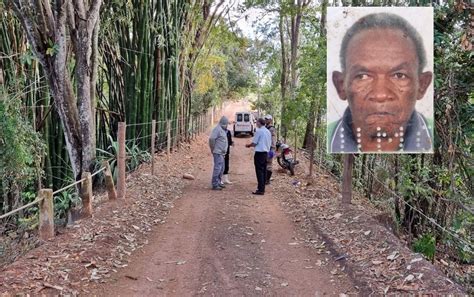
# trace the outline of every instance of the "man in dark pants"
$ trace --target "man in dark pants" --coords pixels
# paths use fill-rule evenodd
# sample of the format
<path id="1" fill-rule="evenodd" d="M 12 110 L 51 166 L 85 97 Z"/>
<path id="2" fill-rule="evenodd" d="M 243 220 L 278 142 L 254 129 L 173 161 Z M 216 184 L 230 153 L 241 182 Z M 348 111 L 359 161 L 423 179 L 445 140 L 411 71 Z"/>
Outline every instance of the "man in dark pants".
<path id="1" fill-rule="evenodd" d="M 266 179 L 266 185 L 269 185 L 271 180 L 273 159 L 275 154 L 276 148 L 276 130 L 274 126 L 273 125 L 273 119 L 271 115 L 267 115 L 264 117 L 266 125 L 266 128 L 270 131 L 271 135 L 271 146 L 270 151 L 267 158 Z"/>
<path id="2" fill-rule="evenodd" d="M 258 185 L 258 189 L 251 194 L 258 195 L 264 195 L 265 191 L 266 174 L 267 158 L 268 153 L 271 147 L 271 134 L 269 130 L 265 127 L 265 121 L 262 117 L 257 120 L 257 128 L 253 139 L 251 143 L 247 144 L 246 143 L 246 147 L 255 147 L 254 163 Z"/>
<path id="3" fill-rule="evenodd" d="M 228 145 L 227 152 L 225 156 L 224 163 L 224 169 L 222 181 L 225 184 L 232 184 L 232 183 L 229 179 L 229 168 L 230 150 L 230 146 L 234 145 L 233 144 L 233 142 L 230 130 L 227 130 L 227 135 Z"/>

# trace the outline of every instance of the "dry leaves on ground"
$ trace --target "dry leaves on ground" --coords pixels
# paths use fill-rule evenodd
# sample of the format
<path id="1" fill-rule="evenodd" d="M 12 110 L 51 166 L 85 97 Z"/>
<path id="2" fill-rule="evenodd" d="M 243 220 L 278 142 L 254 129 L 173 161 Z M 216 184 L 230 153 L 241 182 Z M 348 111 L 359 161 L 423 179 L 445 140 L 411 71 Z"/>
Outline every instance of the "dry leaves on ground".
<path id="1" fill-rule="evenodd" d="M 462 288 L 449 279 L 438 269 L 419 255 L 414 253 L 398 238 L 389 230 L 374 218 L 381 213 L 361 197 L 353 199 L 353 205 L 343 207 L 339 202 L 341 198 L 337 182 L 326 174 L 318 170 L 312 180 L 305 182 L 306 176 L 307 160 L 302 158 L 297 168 L 297 175 L 293 177 L 280 173 L 275 176 L 275 180 L 272 184 L 273 190 L 281 200 L 282 204 L 287 211 L 307 234 L 306 244 L 311 246 L 319 253 L 329 253 L 344 264 L 345 270 L 362 288 L 361 292 L 381 294 L 394 293 L 453 293 L 458 294 L 464 292 Z M 337 274 L 337 269 L 330 273 Z"/>

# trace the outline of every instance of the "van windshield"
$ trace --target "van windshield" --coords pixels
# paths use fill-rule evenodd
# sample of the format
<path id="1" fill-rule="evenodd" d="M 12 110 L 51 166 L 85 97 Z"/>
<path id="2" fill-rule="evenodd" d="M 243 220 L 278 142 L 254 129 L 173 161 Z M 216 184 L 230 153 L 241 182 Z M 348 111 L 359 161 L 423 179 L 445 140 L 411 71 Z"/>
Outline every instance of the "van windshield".
<path id="1" fill-rule="evenodd" d="M 245 114 L 244 116 L 244 120 L 245 122 L 249 122 L 250 118 L 249 114 Z"/>
<path id="2" fill-rule="evenodd" d="M 240 122 L 242 121 L 242 114 L 237 114 L 237 121 Z"/>

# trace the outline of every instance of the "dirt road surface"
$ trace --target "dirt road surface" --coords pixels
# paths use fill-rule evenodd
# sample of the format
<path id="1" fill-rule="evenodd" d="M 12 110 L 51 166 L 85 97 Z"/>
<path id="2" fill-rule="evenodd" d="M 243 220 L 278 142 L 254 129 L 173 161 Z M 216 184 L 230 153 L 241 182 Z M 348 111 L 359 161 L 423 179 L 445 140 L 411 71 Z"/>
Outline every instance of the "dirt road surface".
<path id="1" fill-rule="evenodd" d="M 91 293 L 103 296 L 251 296 L 341 296 L 341 294 L 358 294 L 354 284 L 344 273 L 334 273 L 339 269 L 337 263 L 331 261 L 325 266 L 319 264 L 329 259 L 326 255 L 304 245 L 300 234 L 275 197 L 280 194 L 268 187 L 265 196 L 255 196 L 250 193 L 257 188 L 253 161 L 253 150 L 244 148 L 251 138 L 237 138 L 231 152 L 231 179 L 234 183 L 222 191 L 210 191 L 210 182 L 212 167 L 212 158 L 208 149 L 204 147 L 202 156 L 194 156 L 193 160 L 198 163 L 193 173 L 196 179 L 186 185 L 182 198 L 176 201 L 175 205 L 165 223 L 157 227 L 149 236 L 149 244 L 131 257 L 128 267 L 120 271 L 107 283 L 97 285 Z M 246 102 L 230 104 L 225 110 L 225 114 L 232 120 L 234 111 L 247 109 Z"/>

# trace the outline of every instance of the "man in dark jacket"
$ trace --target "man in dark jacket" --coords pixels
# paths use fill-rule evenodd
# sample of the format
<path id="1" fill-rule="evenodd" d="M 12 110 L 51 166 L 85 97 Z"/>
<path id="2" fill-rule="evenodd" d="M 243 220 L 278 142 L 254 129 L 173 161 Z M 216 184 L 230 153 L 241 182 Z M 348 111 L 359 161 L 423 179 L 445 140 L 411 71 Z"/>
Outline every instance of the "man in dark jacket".
<path id="1" fill-rule="evenodd" d="M 229 164 L 230 150 L 230 146 L 234 145 L 233 144 L 233 142 L 230 130 L 227 129 L 227 135 L 228 145 L 227 152 L 225 156 L 224 163 L 224 169 L 222 181 L 225 184 L 232 184 L 232 183 L 229 179 Z"/>

